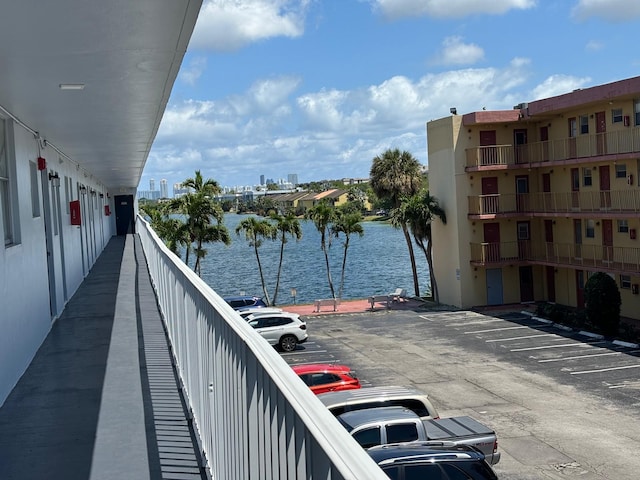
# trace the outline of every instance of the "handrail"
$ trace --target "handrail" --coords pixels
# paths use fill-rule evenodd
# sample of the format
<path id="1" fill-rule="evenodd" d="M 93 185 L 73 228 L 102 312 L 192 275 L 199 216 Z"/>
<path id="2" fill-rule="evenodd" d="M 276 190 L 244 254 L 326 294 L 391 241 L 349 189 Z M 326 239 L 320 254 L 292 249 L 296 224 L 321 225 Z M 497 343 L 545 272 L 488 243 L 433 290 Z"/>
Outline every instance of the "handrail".
<path id="1" fill-rule="evenodd" d="M 166 247 L 144 219 L 138 216 L 136 224 L 177 367 L 211 478 L 240 479 L 282 478 L 342 480 L 387 479 L 385 474 L 298 377 L 277 352 L 237 315 L 217 294 Z"/>

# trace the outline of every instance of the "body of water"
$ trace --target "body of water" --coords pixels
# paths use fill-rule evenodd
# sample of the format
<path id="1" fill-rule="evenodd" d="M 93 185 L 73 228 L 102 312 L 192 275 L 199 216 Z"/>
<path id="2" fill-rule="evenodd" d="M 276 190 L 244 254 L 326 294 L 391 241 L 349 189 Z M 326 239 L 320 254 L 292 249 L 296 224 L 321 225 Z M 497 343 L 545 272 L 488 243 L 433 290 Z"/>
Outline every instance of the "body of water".
<path id="1" fill-rule="evenodd" d="M 363 222 L 364 236 L 351 235 L 342 299 L 365 298 L 372 295 L 383 295 L 392 292 L 397 288 L 405 288 L 410 296 L 415 292 L 407 246 L 402 232 L 383 222 Z M 246 240 L 243 232 L 239 237 L 235 232 L 235 228 L 246 215 L 226 214 L 224 222 L 233 239 L 230 247 L 218 243 L 206 244 L 207 254 L 202 263 L 201 278 L 223 297 L 242 294 L 264 296 L 254 250 Z M 285 247 L 282 271 L 276 304 L 293 304 L 291 289 L 296 288 L 296 303 L 312 303 L 315 299 L 332 298 L 327 278 L 324 255 L 320 247 L 320 235 L 312 221 L 300 220 L 303 235 L 299 242 L 289 237 Z M 264 241 L 259 250 L 260 258 L 270 299 L 273 299 L 279 258 L 280 241 Z M 339 291 L 343 251 L 344 236 L 333 238 L 329 253 L 331 272 L 336 297 Z M 428 268 L 423 252 L 414 245 L 420 285 L 420 295 L 430 294 Z"/>

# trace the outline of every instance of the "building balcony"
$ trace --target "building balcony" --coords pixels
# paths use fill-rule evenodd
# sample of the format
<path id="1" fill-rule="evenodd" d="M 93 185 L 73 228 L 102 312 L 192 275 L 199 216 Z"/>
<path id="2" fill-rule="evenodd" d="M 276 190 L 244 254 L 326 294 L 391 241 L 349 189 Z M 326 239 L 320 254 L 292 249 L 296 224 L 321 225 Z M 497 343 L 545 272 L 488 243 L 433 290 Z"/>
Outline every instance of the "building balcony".
<path id="1" fill-rule="evenodd" d="M 568 268 L 584 269 L 626 274 L 636 274 L 640 269 L 640 248 L 577 244 L 573 243 L 552 243 L 548 242 L 536 243 L 528 240 L 493 243 L 471 243 L 471 264 L 475 266 L 492 267 L 497 267 L 509 265 L 524 265 L 533 264 L 550 265 Z"/>
<path id="2" fill-rule="evenodd" d="M 630 127 L 622 130 L 593 134 L 585 134 L 574 137 L 530 143 L 519 145 L 502 145 L 482 146 L 466 149 L 466 171 L 498 169 L 513 166 L 540 167 L 547 163 L 582 160 L 613 155 L 635 154 L 640 151 L 640 127 Z"/>
<path id="3" fill-rule="evenodd" d="M 468 214 L 470 219 L 487 219 L 518 216 L 555 216 L 564 215 L 588 217 L 593 216 L 601 217 L 604 213 L 610 217 L 618 217 L 622 218 L 640 214 L 640 190 L 605 191 L 553 192 L 540 192 L 521 194 L 499 194 L 468 196 Z"/>

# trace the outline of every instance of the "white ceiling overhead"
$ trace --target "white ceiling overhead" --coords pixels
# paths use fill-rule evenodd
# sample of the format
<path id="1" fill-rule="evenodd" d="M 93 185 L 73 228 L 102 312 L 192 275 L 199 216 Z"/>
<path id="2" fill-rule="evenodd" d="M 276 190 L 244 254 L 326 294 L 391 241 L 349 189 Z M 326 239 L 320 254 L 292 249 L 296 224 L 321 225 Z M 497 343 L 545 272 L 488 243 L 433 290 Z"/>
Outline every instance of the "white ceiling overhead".
<path id="1" fill-rule="evenodd" d="M 181 64 L 203 0 L 104 0 L 98 1 L 76 0 L 4 0 L 1 7 L 0 22 L 0 106 L 89 172 L 101 183 L 111 190 L 137 187 L 148 155 Z M 62 90 L 61 84 L 85 86 L 81 89 Z"/>

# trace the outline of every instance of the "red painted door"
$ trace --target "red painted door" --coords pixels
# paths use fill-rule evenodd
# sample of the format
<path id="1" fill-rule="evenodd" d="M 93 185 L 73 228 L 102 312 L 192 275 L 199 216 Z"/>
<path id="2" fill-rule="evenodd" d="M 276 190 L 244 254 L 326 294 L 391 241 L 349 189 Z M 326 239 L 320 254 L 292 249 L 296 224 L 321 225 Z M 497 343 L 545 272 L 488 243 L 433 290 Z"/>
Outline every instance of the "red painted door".
<path id="1" fill-rule="evenodd" d="M 550 173 L 543 173 L 542 176 L 542 187 L 543 193 L 542 197 L 543 205 L 543 210 L 546 212 L 552 211 L 553 201 L 551 190 L 551 186 Z"/>
<path id="2" fill-rule="evenodd" d="M 548 161 L 550 160 L 548 128 L 547 126 L 540 127 L 540 140 L 542 143 L 542 161 Z"/>
<path id="3" fill-rule="evenodd" d="M 480 165 L 495 165 L 500 163 L 498 156 L 498 151 L 496 147 L 497 139 L 496 130 L 489 131 L 479 131 L 481 149 L 480 150 Z"/>
<path id="4" fill-rule="evenodd" d="M 568 158 L 576 158 L 577 154 L 576 140 L 577 130 L 577 122 L 575 117 L 573 117 L 568 119 Z"/>
<path id="5" fill-rule="evenodd" d="M 601 209 L 607 210 L 611 208 L 610 176 L 609 165 L 603 165 L 599 167 L 600 198 L 600 205 Z"/>
<path id="6" fill-rule="evenodd" d="M 546 260 L 555 259 L 553 240 L 553 220 L 544 220 L 545 245 Z"/>
<path id="7" fill-rule="evenodd" d="M 483 227 L 484 231 L 485 261 L 490 262 L 497 262 L 501 260 L 500 251 L 500 232 L 499 223 L 485 223 Z"/>
<path id="8" fill-rule="evenodd" d="M 595 115 L 596 119 L 596 146 L 598 155 L 602 155 L 606 154 L 606 120 L 605 111 L 597 112 Z"/>
<path id="9" fill-rule="evenodd" d="M 603 256 L 603 260 L 605 263 L 609 263 L 613 261 L 613 224 L 611 219 L 606 220 L 602 220 L 602 234 Z"/>
<path id="10" fill-rule="evenodd" d="M 482 191 L 481 214 L 493 214 L 498 213 L 499 209 L 498 181 L 498 177 L 482 177 Z"/>

